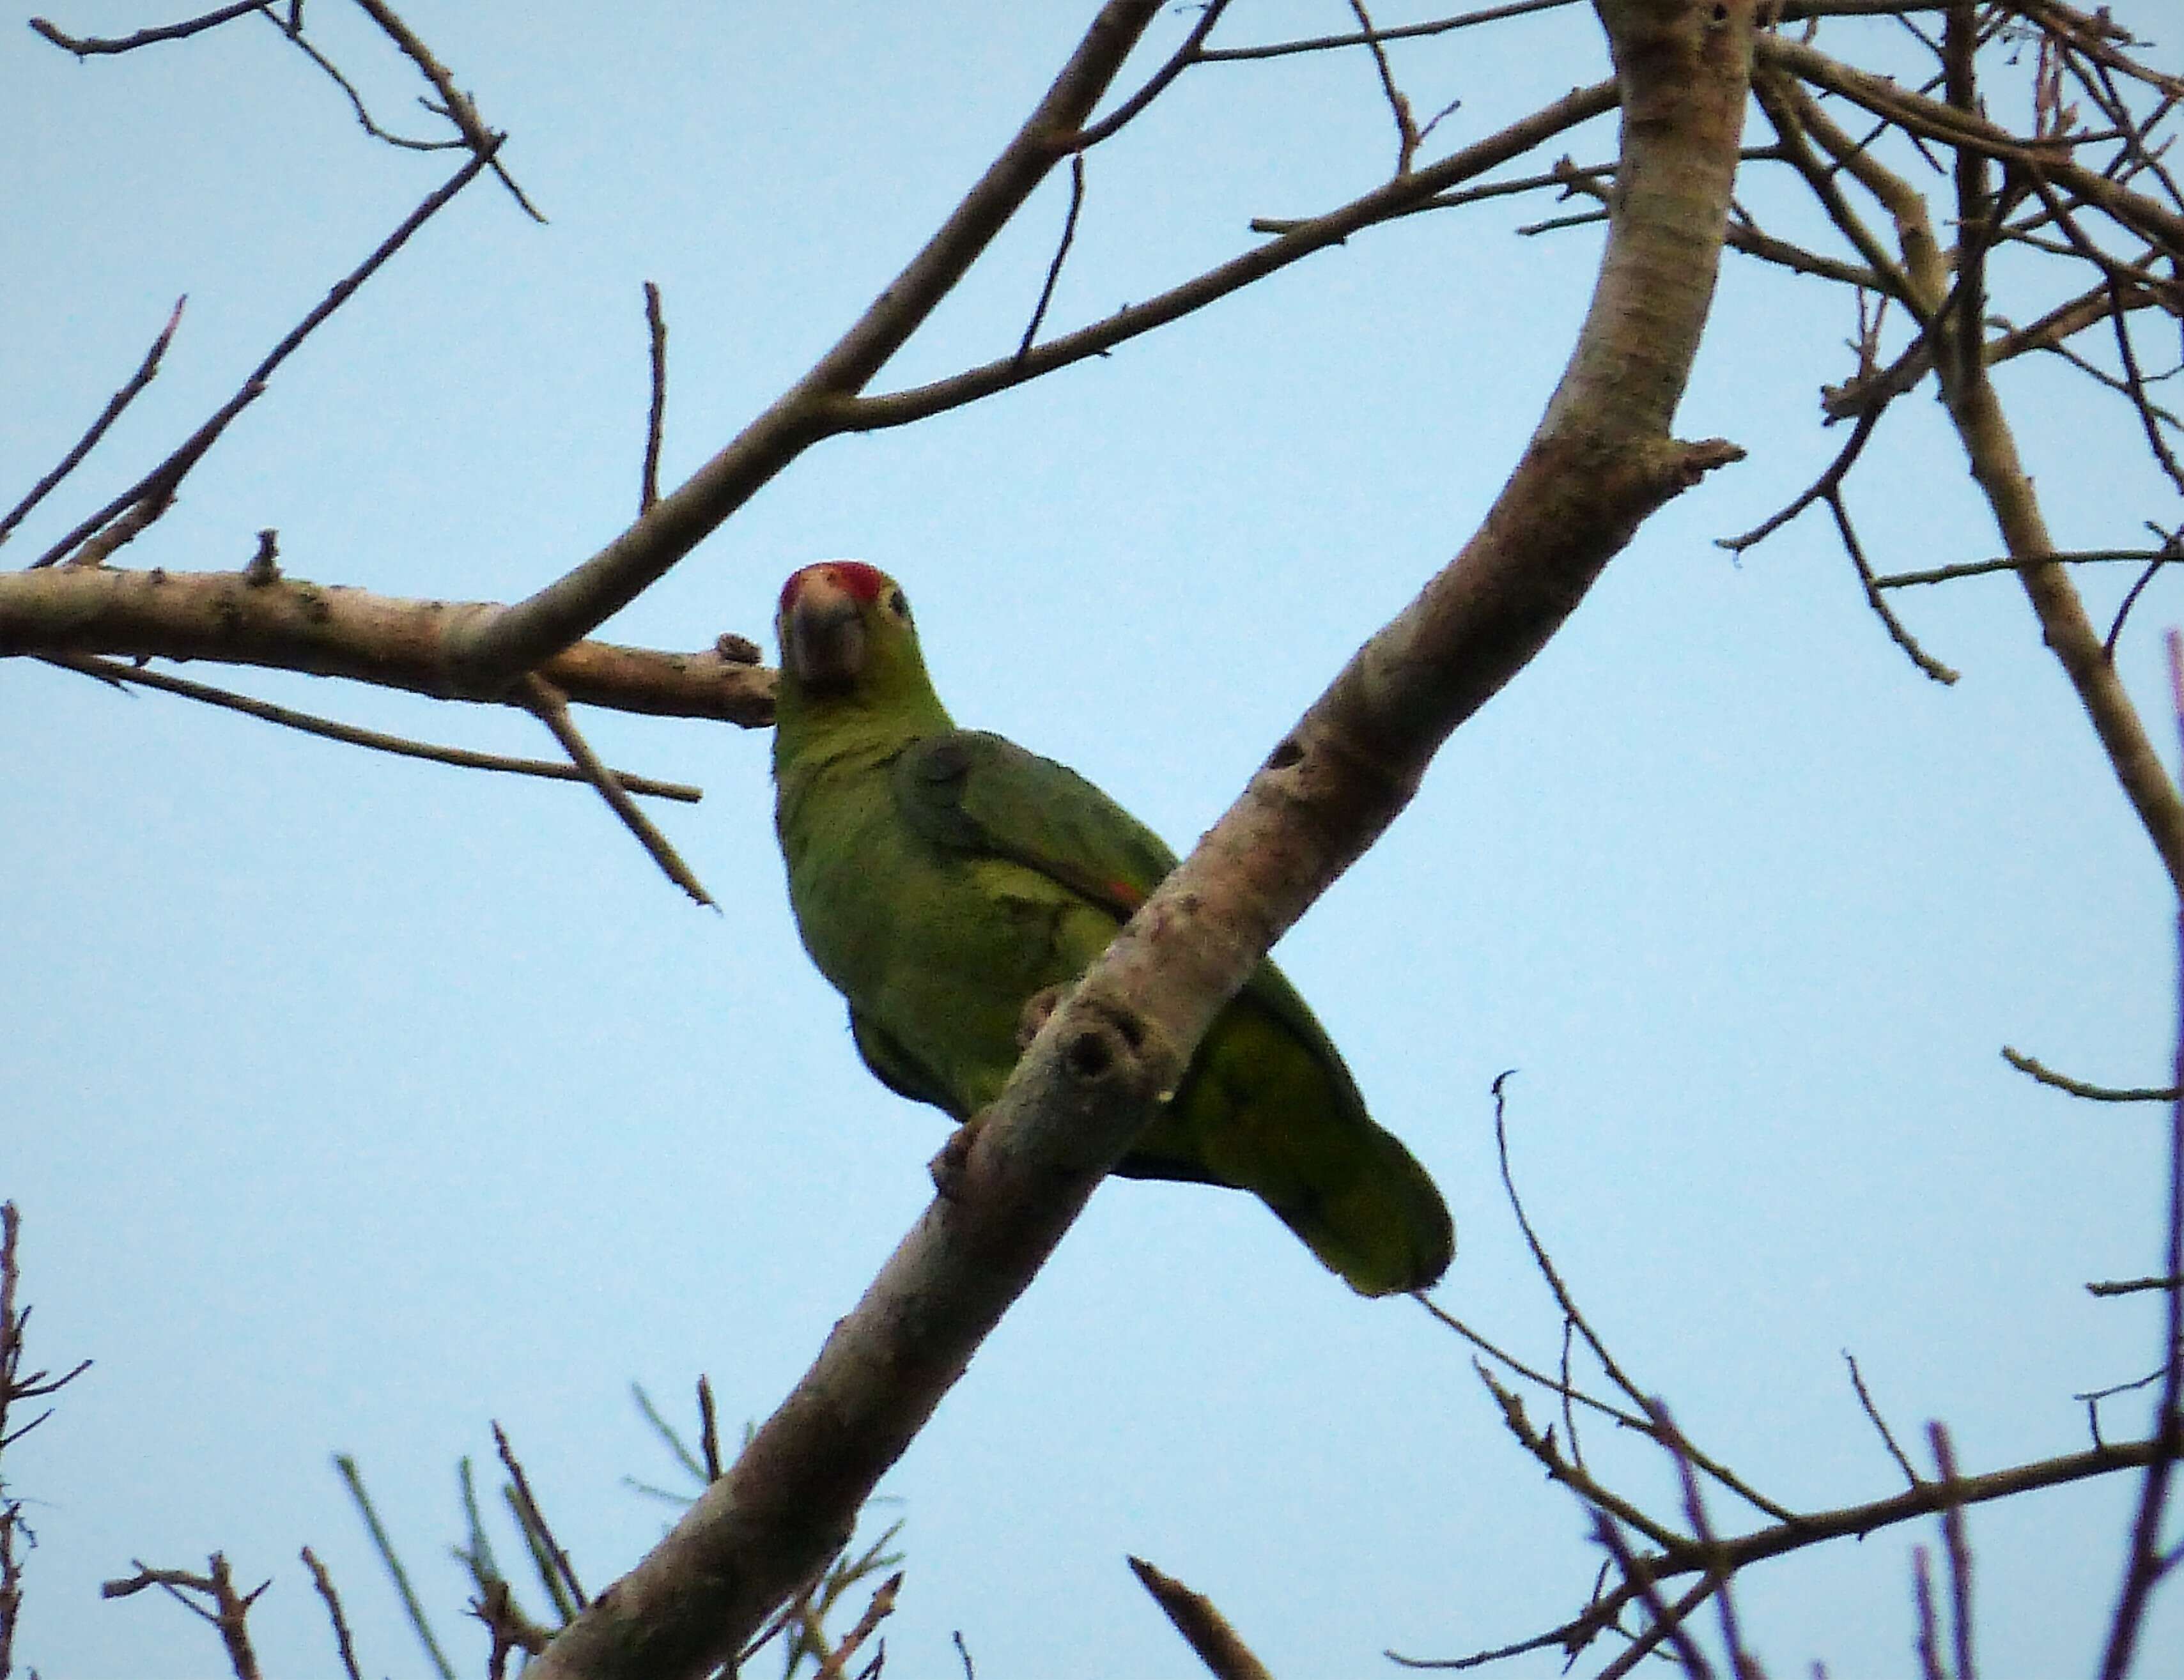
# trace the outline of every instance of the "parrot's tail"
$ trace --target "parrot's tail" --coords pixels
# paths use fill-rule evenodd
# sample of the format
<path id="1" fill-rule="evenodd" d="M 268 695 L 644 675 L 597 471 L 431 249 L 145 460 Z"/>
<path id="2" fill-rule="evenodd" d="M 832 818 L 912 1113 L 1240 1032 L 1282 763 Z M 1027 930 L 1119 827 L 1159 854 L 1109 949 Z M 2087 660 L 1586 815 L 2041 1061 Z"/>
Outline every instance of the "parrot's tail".
<path id="1" fill-rule="evenodd" d="M 1318 1185 L 1308 1199 L 1286 1205 L 1268 1203 L 1321 1261 L 1362 1295 L 1378 1296 L 1425 1289 L 1438 1281 L 1452 1260 L 1456 1239 L 1452 1221 L 1431 1178 L 1399 1140 L 1373 1126 L 1368 1149 L 1359 1150 L 1339 1183 Z"/>

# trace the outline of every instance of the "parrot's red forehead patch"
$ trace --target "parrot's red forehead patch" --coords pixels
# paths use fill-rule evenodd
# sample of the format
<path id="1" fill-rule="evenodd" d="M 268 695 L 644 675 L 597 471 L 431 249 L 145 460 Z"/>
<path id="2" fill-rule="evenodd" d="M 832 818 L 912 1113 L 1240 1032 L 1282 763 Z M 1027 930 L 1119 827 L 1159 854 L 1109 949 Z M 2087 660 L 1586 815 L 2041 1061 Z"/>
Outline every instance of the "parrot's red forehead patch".
<path id="1" fill-rule="evenodd" d="M 824 576 L 860 601 L 868 604 L 877 599 L 891 583 L 886 575 L 867 563 L 854 560 L 835 560 L 817 563 L 800 569 L 786 581 L 778 604 L 780 610 L 786 612 L 809 579 Z"/>

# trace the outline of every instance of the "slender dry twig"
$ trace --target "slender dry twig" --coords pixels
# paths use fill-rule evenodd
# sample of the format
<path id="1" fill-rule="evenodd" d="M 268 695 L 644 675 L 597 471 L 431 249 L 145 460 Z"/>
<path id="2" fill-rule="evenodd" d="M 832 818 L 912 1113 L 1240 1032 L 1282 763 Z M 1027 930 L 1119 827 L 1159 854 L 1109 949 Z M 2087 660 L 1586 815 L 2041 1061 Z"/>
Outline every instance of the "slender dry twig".
<path id="1" fill-rule="evenodd" d="M 149 45 L 187 38 L 256 11 L 270 14 L 267 0 L 238 0 L 235 3 L 176 24 L 144 29 L 122 38 L 80 37 L 67 35 L 42 16 L 29 19 L 29 27 L 45 39 L 81 59 L 92 56 L 108 56 L 128 53 Z"/>
<path id="2" fill-rule="evenodd" d="M 1875 588 L 1885 589 L 1936 584 L 1969 577 L 2009 572 L 2020 573 L 2029 568 L 2048 564 L 2070 565 L 2119 562 L 2148 562 L 2164 559 L 2163 551 L 2141 548 L 2105 548 L 2063 551 L 2023 558 L 2002 557 L 1956 564 L 1927 570 L 1879 575 L 1874 580 Z"/>
<path id="3" fill-rule="evenodd" d="M 1951 1588 L 1951 1622 L 1956 1673 L 1959 1680 L 1975 1680 L 1976 1672 L 1973 1656 L 1972 1564 L 1962 1503 L 1951 1499 L 1940 1510 Z M 1929 1444 L 1936 1461 L 1939 1485 L 1947 1492 L 1954 1489 L 1958 1479 L 1954 1455 L 1947 1430 L 1939 1421 L 1929 1423 Z"/>
<path id="4" fill-rule="evenodd" d="M 2167 1277 L 2150 1277 L 2129 1280 L 2090 1282 L 2085 1286 L 2088 1293 L 2097 1297 L 2110 1297 L 2163 1290 L 2173 1291 L 2184 1286 L 2184 1277 L 2173 1275 Z"/>
<path id="5" fill-rule="evenodd" d="M 715 1397 L 708 1377 L 701 1373 L 697 1381 L 697 1394 L 700 1419 L 700 1442 L 704 1460 L 705 1479 L 708 1483 L 719 1480 L 723 1472 Z"/>
<path id="6" fill-rule="evenodd" d="M 355 1460 L 348 1455 L 336 1455 L 333 1461 L 365 1526 L 375 1547 L 404 1606 L 405 1613 L 441 1680 L 456 1680 L 455 1671 L 441 1648 L 404 1565 L 365 1487 Z"/>
<path id="7" fill-rule="evenodd" d="M 1843 548 L 1852 562 L 1870 609 L 1881 621 L 1890 637 L 1923 675 L 1946 687 L 1959 681 L 1959 672 L 1927 654 L 1886 602 L 1878 588 L 1875 575 L 1864 554 L 1840 490 L 1830 492 L 1825 498 Z"/>
<path id="8" fill-rule="evenodd" d="M 329 1573 L 309 1545 L 301 1549 L 301 1559 L 313 1576 L 315 1585 L 326 1605 L 337 1644 L 337 1652 L 348 1680 L 362 1680 L 354 1647 L 352 1636 L 338 1596 Z"/>
<path id="9" fill-rule="evenodd" d="M 2053 1071 L 2033 1057 L 2005 1045 L 2000 1054 L 2008 1063 L 2039 1082 L 2086 1100 L 2112 1103 L 2154 1102 L 2174 1103 L 2178 1099 L 2178 1088 L 2111 1088 L 2088 1083 Z"/>
<path id="10" fill-rule="evenodd" d="M 666 329 L 658 285 L 648 280 L 644 284 L 649 346 L 650 403 L 641 477 L 639 513 L 647 511 L 659 500 L 659 468 L 663 440 L 666 371 Z"/>
<path id="11" fill-rule="evenodd" d="M 1866 1384 L 1855 1358 L 1847 1349 L 1842 1352 L 1861 1407 L 1879 1433 L 1887 1450 L 1914 1488 L 1919 1485 L 1921 1479 L 1897 1443 L 1885 1420 L 1881 1416 Z"/>
<path id="12" fill-rule="evenodd" d="M 1190 1588 L 1142 1558 L 1131 1555 L 1126 1560 L 1136 1577 L 1217 1680 L 1272 1680 L 1269 1672 L 1209 1599 Z"/>
<path id="13" fill-rule="evenodd" d="M 1421 38 L 1577 3 L 1577 0 L 1516 0 L 1513 3 L 1436 20 L 1375 30 L 1368 24 L 1362 32 L 1294 40 L 1252 47 L 1206 50 L 1199 55 L 1201 62 L 1248 62 L 1361 46 L 1378 47 L 1386 42 Z"/>
<path id="14" fill-rule="evenodd" d="M 177 1602 L 214 1627 L 220 1637 L 236 1680 L 261 1680 L 261 1672 L 248 1633 L 248 1611 L 271 1583 L 270 1580 L 246 1594 L 237 1590 L 230 1565 L 223 1554 L 215 1551 L 210 1555 L 208 1575 L 173 1569 L 153 1569 L 133 1559 L 137 1573 L 132 1577 L 112 1579 L 102 1583 L 101 1596 L 109 1599 L 131 1596 L 153 1587 L 160 1588 Z M 190 1594 L 209 1600 L 209 1607 Z"/>
<path id="15" fill-rule="evenodd" d="M 1085 163 L 1082 150 L 1072 154 L 1070 159 L 1071 191 L 1069 203 L 1056 252 L 1050 264 L 1039 297 L 1019 344 L 1016 357 L 1019 362 L 1029 355 L 1049 308 L 1064 265 L 1076 235 L 1085 193 Z"/>
<path id="16" fill-rule="evenodd" d="M 1652 1621 L 1652 1630 L 1671 1646 L 1687 1680 L 1712 1680 L 1713 1670 L 1685 1627 L 1688 1612 L 1669 1605 L 1662 1594 L 1651 1559 L 1636 1552 L 1624 1538 L 1613 1518 L 1602 1510 L 1593 1513 L 1595 1538 L 1612 1556 L 1625 1580 L 1626 1601 L 1642 1604 Z M 1710 1596 L 1718 1583 L 1711 1577 L 1702 1584 Z"/>
<path id="17" fill-rule="evenodd" d="M 581 768 L 565 763 L 502 755 L 421 742 L 336 721 L 183 678 L 94 656 L 53 654 L 40 656 L 44 663 L 79 672 L 113 685 L 136 685 L 231 710 L 303 732 L 377 751 L 453 766 L 569 782 L 589 782 L 591 779 Z M 618 771 L 613 772 L 619 784 L 632 793 L 694 804 L 703 798 L 702 788 Z"/>
<path id="18" fill-rule="evenodd" d="M 1952 1501 L 1967 1506 L 2147 1466 L 2163 1453 L 2162 1443 L 2151 1438 L 2123 1444 L 2101 1444 L 2079 1453 L 2021 1464 L 1981 1475 L 1960 1477 L 1947 1490 L 1933 1480 L 1867 1504 L 1797 1515 L 1792 1520 L 1719 1540 L 1711 1550 L 1687 1546 L 1647 1557 L 1645 1565 L 1657 1581 L 1717 1568 L 1732 1572 L 1833 1539 L 1866 1536 L 1895 1524 L 1936 1514 Z M 1576 1650 L 1611 1625 L 1635 1596 L 1626 1586 L 1597 1599 L 1575 1617 L 1522 1642 L 1502 1648 L 1496 1655 L 1552 1648 Z M 1409 1668 L 1457 1668 L 1479 1666 L 1480 1658 L 1421 1659 L 1389 1652 L 1390 1659 Z"/>
<path id="19" fill-rule="evenodd" d="M 491 1426 L 499 1456 L 511 1479 L 511 1494 L 527 1538 L 534 1537 L 545 1550 L 554 1581 L 579 1610 L 590 1602 L 576 1574 L 569 1553 L 556 1540 L 531 1488 L 526 1476 L 503 1427 L 495 1421 Z"/>
<path id="20" fill-rule="evenodd" d="M 441 101 L 436 108 L 455 125 L 479 163 L 488 165 L 518 205 L 536 222 L 543 225 L 548 220 L 534 205 L 499 162 L 498 154 L 507 136 L 488 127 L 471 97 L 456 87 L 451 74 L 408 25 L 382 0 L 355 0 L 355 3 L 366 13 L 436 90 Z"/>
<path id="21" fill-rule="evenodd" d="M 2112 1621 L 2101 1670 L 2102 1680 L 2124 1680 L 2133 1663 L 2146 1612 L 2156 1587 L 2178 1561 L 2178 1554 L 2163 1549 L 2162 1533 L 2174 1465 L 2184 1451 L 2184 1289 L 2166 1289 L 2160 1384 L 2154 1430 L 2156 1451 L 2147 1468 L 2132 1529 L 2124 1580 Z M 2164 1277 L 2184 1276 L 2184 1093 L 2171 1102 Z M 2171 629 L 2167 642 L 2172 712 L 2180 738 L 2184 738 L 2184 634 Z M 2178 1029 L 2176 1054 L 2176 1084 L 2184 1093 L 2184 911 L 2178 917 Z"/>
<path id="22" fill-rule="evenodd" d="M 48 1407 L 26 1422 L 9 1427 L 9 1410 L 15 1401 L 49 1397 L 82 1374 L 92 1363 L 87 1359 L 57 1377 L 42 1370 L 23 1371 L 29 1307 L 19 1307 L 20 1214 L 14 1201 L 0 1202 L 0 1452 L 37 1427 L 52 1412 Z M 24 1558 L 17 1547 L 35 1544 L 35 1536 L 23 1519 L 21 1501 L 8 1497 L 4 1477 L 0 1477 L 0 1680 L 5 1680 L 12 1671 L 13 1643 L 23 1598 Z"/>
<path id="23" fill-rule="evenodd" d="M 157 374 L 161 361 L 179 326 L 187 296 L 177 299 L 168 319 L 136 371 L 114 394 L 81 437 L 4 517 L 0 517 L 0 542 L 4 542 L 17 526 L 86 459 L 116 420 Z"/>
<path id="24" fill-rule="evenodd" d="M 1132 120 L 1164 92 L 1185 69 L 1202 60 L 1201 46 L 1227 8 L 1231 0 L 1207 0 L 1201 7 L 1199 18 L 1182 44 L 1140 89 L 1106 117 L 1080 131 L 1074 145 L 1078 154 L 1107 140 Z"/>
<path id="25" fill-rule="evenodd" d="M 270 12 L 264 14 L 287 41 L 337 86 L 346 97 L 362 129 L 372 137 L 397 148 L 421 152 L 467 149 L 469 142 L 460 135 L 435 139 L 406 136 L 387 129 L 375 119 L 357 87 L 333 61 L 309 40 L 298 27 L 273 17 Z"/>
<path id="26" fill-rule="evenodd" d="M 844 1680 L 849 1663 L 884 1618 L 893 1613 L 905 1577 L 903 1572 L 897 1571 L 883 1582 L 875 1592 L 865 1612 L 834 1649 L 820 1660 L 812 1680 Z"/>
<path id="27" fill-rule="evenodd" d="M 1566 1322 L 1581 1336 L 1608 1379 L 1641 1409 L 1649 1407 L 1650 1397 L 1629 1376 L 1589 1322 L 1533 1226 L 1514 1182 L 1508 1150 L 1506 1109 L 1507 1086 L 1513 1070 L 1498 1075 L 1493 1084 L 1497 1159 L 1505 1194 L 1538 1270 L 1554 1296 Z M 1781 1521 L 1792 1519 L 1789 1509 L 1756 1490 L 1723 1464 L 1685 1439 L 1680 1448 L 1708 1476 L 1760 1511 Z M 1625 1524 L 1658 1539 L 1645 1519 L 1619 1510 L 1616 1513 Z M 1653 1430 L 1649 1417 L 1630 1418 L 1629 1426 L 1651 1435 Z M 1567 1389 L 1550 1382 L 1546 1386 L 1562 1393 Z"/>
<path id="28" fill-rule="evenodd" d="M 683 890 L 695 903 L 718 910 L 717 905 L 668 839 L 637 806 L 615 772 L 600 759 L 570 718 L 566 697 L 545 679 L 534 674 L 524 677 L 519 690 L 526 704 L 555 737 L 575 764 L 670 880 Z"/>
<path id="29" fill-rule="evenodd" d="M 1397 153 L 1395 176 L 1401 177 L 1410 174 L 1422 136 L 1409 100 L 1398 86 L 1385 48 L 1362 0 L 1348 0 L 1375 67 L 1377 75 L 1396 131 Z"/>
<path id="30" fill-rule="evenodd" d="M 34 569 L 46 567 L 61 560 L 125 513 L 136 513 L 146 525 L 165 511 L 185 476 L 211 448 L 234 417 L 263 392 L 273 373 L 314 331 L 343 303 L 429 220 L 455 197 L 491 161 L 489 153 L 474 157 L 444 185 L 430 195 L 275 347 L 246 379 L 239 391 L 159 466 L 80 525 L 31 564 Z M 102 563 L 110 547 L 96 556 Z"/>

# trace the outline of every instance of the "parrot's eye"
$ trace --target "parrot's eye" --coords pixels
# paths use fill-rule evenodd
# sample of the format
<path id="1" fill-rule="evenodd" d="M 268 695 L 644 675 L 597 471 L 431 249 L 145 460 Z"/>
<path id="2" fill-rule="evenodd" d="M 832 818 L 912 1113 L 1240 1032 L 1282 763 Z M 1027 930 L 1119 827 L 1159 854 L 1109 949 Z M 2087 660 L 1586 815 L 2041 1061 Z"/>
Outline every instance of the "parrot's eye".
<path id="1" fill-rule="evenodd" d="M 887 598 L 887 604 L 890 611 L 899 617 L 907 620 L 911 615 L 905 597 L 899 587 L 891 591 Z"/>

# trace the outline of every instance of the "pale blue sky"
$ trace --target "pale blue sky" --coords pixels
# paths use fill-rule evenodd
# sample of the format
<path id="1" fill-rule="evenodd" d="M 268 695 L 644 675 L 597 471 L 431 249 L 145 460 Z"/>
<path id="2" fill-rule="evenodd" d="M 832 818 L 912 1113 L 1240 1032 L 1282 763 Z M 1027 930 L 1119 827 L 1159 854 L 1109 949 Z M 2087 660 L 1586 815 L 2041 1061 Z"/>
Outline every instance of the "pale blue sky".
<path id="1" fill-rule="evenodd" d="M 705 725 L 587 717 L 615 763 L 704 785 L 698 808 L 655 811 L 722 904 L 694 910 L 583 791 L 399 762 L 20 662 L 0 666 L 0 1188 L 24 1214 L 35 1358 L 98 1367 L 9 1455 L 40 1540 L 17 1657 L 52 1680 L 214 1672 L 209 1631 L 151 1599 L 99 1603 L 132 1558 L 278 1578 L 253 1620 L 270 1672 L 324 1672 L 332 1657 L 307 1577 L 309 1541 L 333 1567 L 376 1673 L 422 1671 L 328 1462 L 354 1453 L 467 1672 L 483 1644 L 443 1559 L 459 1532 L 454 1462 L 508 1426 L 591 1586 L 604 1584 L 659 1532 L 660 1509 L 620 1485 L 666 1468 L 627 1383 L 682 1408 L 708 1371 L 730 1421 L 764 1415 L 929 1193 L 923 1165 L 942 1137 L 865 1074 L 788 920 L 772 834 L 766 740 Z M 1972 1471 L 2077 1448 L 2083 1410 L 2070 1397 L 2150 1369 L 2152 1298 L 2100 1303 L 2092 1279 L 2158 1270 L 2160 1121 L 2154 1111 L 2086 1110 L 2013 1074 L 2011 1042 L 2084 1077 L 2160 1083 L 2170 1053 L 2173 898 L 2006 576 L 1898 598 L 1938 657 L 1965 672 L 1945 692 L 1919 676 L 1867 611 L 1824 521 L 1811 515 L 1739 565 L 1712 540 L 1752 524 L 1808 481 L 1841 441 L 1817 423 L 1816 387 L 1841 379 L 1845 301 L 1817 283 L 1730 264 L 1680 429 L 1752 451 L 1644 529 L 1567 631 L 1445 751 L 1412 810 L 1282 944 L 1379 1115 L 1445 1189 L 1461 1249 L 1439 1298 L 1538 1360 L 1557 1334 L 1497 1189 L 1490 1081 L 1511 1085 L 1514 1153 L 1540 1228 L 1592 1317 L 1685 1429 L 1798 1505 L 1892 1491 L 1897 1474 L 1858 1412 L 1841 1349 L 1904 1432 L 1940 1416 Z M 420 5 L 404 13 L 511 136 L 539 229 L 481 186 L 312 342 L 127 562 L 208 570 L 240 565 L 261 526 L 292 575 L 400 594 L 509 598 L 595 549 L 632 515 L 646 399 L 641 281 L 663 288 L 671 332 L 668 473 L 716 449 L 850 320 L 951 204 L 1044 89 L 1086 7 Z M 1543 201 L 1432 217 L 1361 236 L 1232 303 L 963 414 L 813 451 L 608 631 L 677 648 L 762 636 L 788 570 L 859 554 L 902 580 L 943 694 L 964 722 L 998 729 L 1082 770 L 1186 847 L 1362 637 L 1468 534 L 1537 416 L 1585 302 L 1592 230 L 1527 240 Z M 1449 1655 L 1536 1631 L 1575 1608 L 1591 1577 L 1584 1518 L 1507 1439 L 1465 1349 L 1412 1305 L 1365 1303 L 1248 1200 L 1189 1187 L 1117 1183 L 1073 1232 L 890 1480 L 909 1581 L 889 1627 L 890 1672 L 956 1673 L 960 1627 L 984 1677 L 1200 1672 L 1122 1565 L 1146 1555 L 1219 1604 L 1286 1680 L 1386 1672 L 1380 1648 Z M 176 298 L 191 303 L 163 375 L 67 492 L 11 545 L 20 563 L 153 461 L 450 169 L 371 143 L 270 28 L 231 30 L 154 54 L 75 64 L 25 31 L 0 36 L 0 143 L 10 159 L 0 503 L 43 471 L 133 365 Z M 1316 210 L 1373 184 L 1394 151 L 1368 60 L 1354 55 L 1197 70 L 1096 155 L 1058 329 L 1148 295 L 1242 247 L 1251 216 Z M 1973 1516 L 1987 1680 L 2081 1672 L 2105 1620 L 2131 1486 L 2064 1490 Z M 1763 1566 L 1742 1589 L 1757 1647 L 1777 1672 L 1912 1673 L 1908 1552 L 1930 1529 Z M 2129 545 L 2175 520 L 2124 419 L 2051 367 L 2003 377 L 2059 542 Z M 1605 72 L 1596 31 L 1576 13 L 1416 49 L 1398 63 L 1457 142 Z M 1853 504 L 1884 570 L 1994 551 L 1940 416 L 1923 394 L 1893 419 Z M 881 385 L 933 376 L 1012 346 L 1040 281 L 1065 200 L 1052 182 Z M 237 686 L 433 739 L 550 752 L 529 719 L 247 674 Z M 385 115 L 413 86 L 340 8 L 312 9 Z M 2119 657 L 2149 706 L 2178 613 L 2159 586 Z M 1333 3 L 1237 8 L 1239 42 L 1342 26 Z M 2157 1617 L 2147 1673 L 2184 1655 L 2184 1611 Z M 1665 1477 L 1602 1431 L 1588 1444 L 1659 1489 Z"/>

